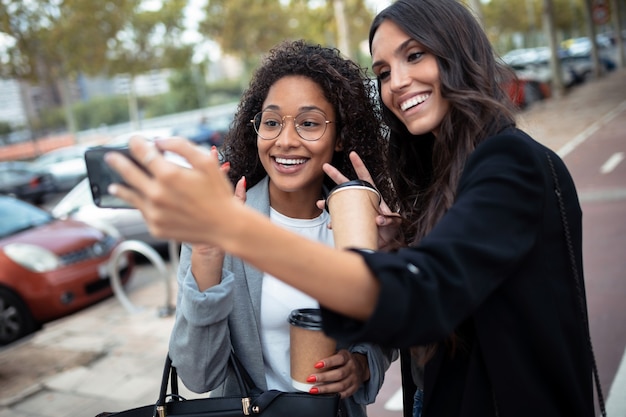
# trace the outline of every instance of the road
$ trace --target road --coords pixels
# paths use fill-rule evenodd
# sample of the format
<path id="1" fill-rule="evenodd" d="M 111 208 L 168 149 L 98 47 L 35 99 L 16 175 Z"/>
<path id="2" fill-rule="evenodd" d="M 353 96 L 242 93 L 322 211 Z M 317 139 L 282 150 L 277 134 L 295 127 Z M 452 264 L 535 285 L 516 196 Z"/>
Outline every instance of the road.
<path id="1" fill-rule="evenodd" d="M 623 160 L 626 154 L 626 112 L 622 112 L 573 151 L 565 160 L 570 168 L 579 192 L 583 213 L 583 240 L 584 266 L 591 333 L 604 392 L 609 398 L 610 406 L 620 404 L 622 416 L 626 415 L 626 365 L 625 361 L 626 331 L 626 281 L 624 277 L 626 265 L 626 164 Z M 616 380 L 618 370 L 621 376 Z"/>

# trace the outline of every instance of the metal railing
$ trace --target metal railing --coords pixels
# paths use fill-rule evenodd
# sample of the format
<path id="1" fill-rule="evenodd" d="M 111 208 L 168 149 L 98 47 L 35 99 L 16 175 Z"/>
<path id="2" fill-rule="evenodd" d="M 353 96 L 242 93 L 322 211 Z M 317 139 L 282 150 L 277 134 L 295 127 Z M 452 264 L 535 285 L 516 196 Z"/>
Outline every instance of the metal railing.
<path id="1" fill-rule="evenodd" d="M 172 300 L 173 295 L 172 292 L 170 275 L 167 267 L 161 255 L 153 248 L 144 242 L 137 240 L 126 240 L 115 248 L 108 263 L 108 271 L 111 278 L 111 285 L 115 296 L 129 313 L 133 314 L 142 310 L 142 308 L 135 305 L 127 295 L 121 280 L 118 270 L 118 264 L 122 256 L 128 252 L 136 252 L 144 256 L 156 267 L 157 271 L 165 286 L 165 298 L 163 306 L 159 307 L 157 313 L 159 317 L 166 317 L 172 315 L 175 310 L 175 306 Z M 178 265 L 178 244 L 174 241 L 169 241 L 168 245 L 169 255 L 175 272 Z"/>

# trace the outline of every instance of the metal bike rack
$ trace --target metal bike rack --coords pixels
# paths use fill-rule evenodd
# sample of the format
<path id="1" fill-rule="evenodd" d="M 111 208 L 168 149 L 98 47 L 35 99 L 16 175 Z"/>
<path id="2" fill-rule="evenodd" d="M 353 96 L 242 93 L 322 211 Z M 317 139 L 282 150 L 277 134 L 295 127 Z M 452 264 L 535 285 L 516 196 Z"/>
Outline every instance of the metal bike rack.
<path id="1" fill-rule="evenodd" d="M 142 309 L 134 305 L 127 296 L 124 290 L 117 267 L 122 255 L 131 251 L 138 252 L 147 258 L 157 269 L 162 278 L 165 285 L 165 302 L 163 306 L 158 309 L 158 317 L 164 317 L 172 315 L 175 310 L 175 307 L 172 302 L 172 294 L 171 283 L 166 265 L 163 259 L 156 250 L 144 242 L 136 240 L 128 240 L 123 242 L 115 248 L 112 254 L 107 268 L 111 278 L 111 285 L 115 296 L 129 313 L 133 314 L 138 312 Z M 175 266 L 178 264 L 177 242 L 171 241 L 168 243 L 170 258 Z"/>

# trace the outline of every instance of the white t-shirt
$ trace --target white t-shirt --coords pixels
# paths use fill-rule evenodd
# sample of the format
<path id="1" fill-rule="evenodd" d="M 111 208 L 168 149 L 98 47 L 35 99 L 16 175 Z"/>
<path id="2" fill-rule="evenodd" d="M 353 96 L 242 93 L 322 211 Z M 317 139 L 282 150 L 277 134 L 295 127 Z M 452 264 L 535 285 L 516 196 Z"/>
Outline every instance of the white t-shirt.
<path id="1" fill-rule="evenodd" d="M 316 300 L 311 297 L 268 274 L 264 274 L 262 287 L 261 310 L 261 341 L 268 389 L 276 389 L 284 391 L 293 391 L 290 374 L 289 335 L 289 329 L 288 316 L 292 310 L 300 308 L 318 308 L 319 306 Z M 328 229 L 329 215 L 325 210 L 319 217 L 312 219 L 295 219 L 287 217 L 270 208 L 270 219 L 278 225 L 310 239 L 324 243 L 330 246 L 334 245 L 332 230 Z M 290 256 L 286 252 L 284 256 Z"/>

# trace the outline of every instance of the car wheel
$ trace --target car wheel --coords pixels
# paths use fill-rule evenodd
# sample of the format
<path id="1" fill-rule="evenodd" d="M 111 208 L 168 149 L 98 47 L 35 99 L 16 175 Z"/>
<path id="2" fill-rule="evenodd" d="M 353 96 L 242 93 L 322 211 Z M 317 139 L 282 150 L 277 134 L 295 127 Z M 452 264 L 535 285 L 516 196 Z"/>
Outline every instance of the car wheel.
<path id="1" fill-rule="evenodd" d="M 4 288 L 0 288 L 0 345 L 5 345 L 13 342 L 31 333 L 36 329 L 36 325 L 28 309 L 21 299 L 12 292 Z"/>

